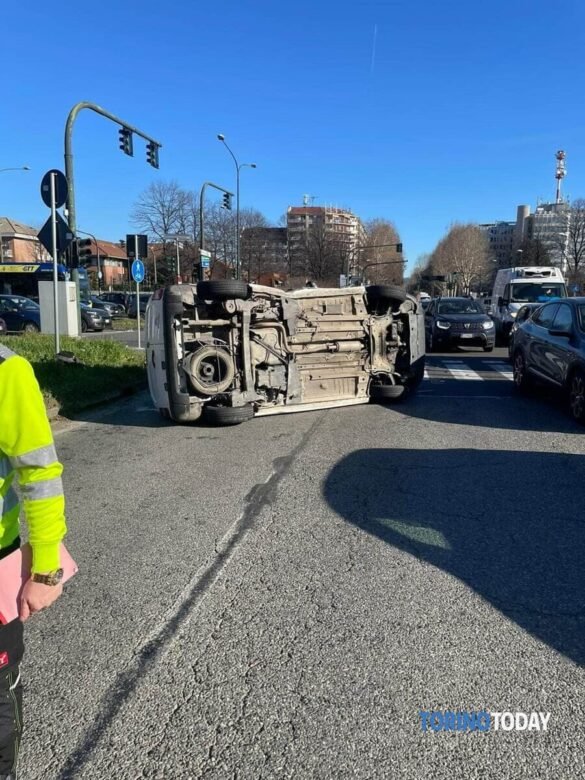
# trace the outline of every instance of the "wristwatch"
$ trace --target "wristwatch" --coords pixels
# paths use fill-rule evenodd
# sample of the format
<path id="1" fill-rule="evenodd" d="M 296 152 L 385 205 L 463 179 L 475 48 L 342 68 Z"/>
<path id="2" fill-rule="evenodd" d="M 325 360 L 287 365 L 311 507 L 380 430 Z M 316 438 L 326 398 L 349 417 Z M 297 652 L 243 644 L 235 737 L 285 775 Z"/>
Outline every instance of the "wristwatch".
<path id="1" fill-rule="evenodd" d="M 63 577 L 63 568 L 58 569 L 53 571 L 46 574 L 33 573 L 31 578 L 33 582 L 51 586 L 55 586 L 59 584 Z"/>

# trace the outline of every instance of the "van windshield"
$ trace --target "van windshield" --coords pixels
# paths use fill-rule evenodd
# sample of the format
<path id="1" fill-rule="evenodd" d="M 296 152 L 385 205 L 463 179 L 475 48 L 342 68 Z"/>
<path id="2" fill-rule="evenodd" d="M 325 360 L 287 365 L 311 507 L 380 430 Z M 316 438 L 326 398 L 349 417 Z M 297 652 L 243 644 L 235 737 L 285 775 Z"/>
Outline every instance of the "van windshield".
<path id="1" fill-rule="evenodd" d="M 539 283 L 520 283 L 511 285 L 511 302 L 544 302 L 555 298 L 566 297 L 565 288 L 563 284 Z"/>

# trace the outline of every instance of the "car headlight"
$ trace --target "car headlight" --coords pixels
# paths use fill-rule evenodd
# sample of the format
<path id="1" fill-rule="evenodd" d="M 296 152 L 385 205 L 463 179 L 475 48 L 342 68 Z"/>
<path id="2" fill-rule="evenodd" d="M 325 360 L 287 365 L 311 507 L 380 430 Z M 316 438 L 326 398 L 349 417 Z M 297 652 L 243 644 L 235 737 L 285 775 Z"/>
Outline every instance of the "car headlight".
<path id="1" fill-rule="evenodd" d="M 482 328 L 486 330 L 489 330 L 493 328 L 494 327 L 494 323 L 491 321 L 486 321 L 482 323 Z"/>
<path id="2" fill-rule="evenodd" d="M 449 329 L 451 327 L 451 323 L 444 321 L 437 320 L 436 324 L 438 328 L 443 329 Z"/>
<path id="3" fill-rule="evenodd" d="M 509 315 L 511 318 L 515 318 L 517 316 L 517 312 L 515 311 L 508 311 Z"/>

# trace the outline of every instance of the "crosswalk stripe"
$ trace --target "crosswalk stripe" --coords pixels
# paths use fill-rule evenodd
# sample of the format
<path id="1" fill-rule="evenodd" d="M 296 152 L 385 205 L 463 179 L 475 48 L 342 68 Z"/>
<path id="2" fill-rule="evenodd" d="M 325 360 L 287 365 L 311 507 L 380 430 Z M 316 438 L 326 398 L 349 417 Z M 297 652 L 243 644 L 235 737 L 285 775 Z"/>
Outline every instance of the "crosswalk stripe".
<path id="1" fill-rule="evenodd" d="M 486 381 L 512 381 L 513 375 L 510 365 L 504 360 L 478 361 L 474 367 L 459 358 L 451 360 L 440 360 L 427 363 L 424 374 L 425 379 L 429 380 Z"/>

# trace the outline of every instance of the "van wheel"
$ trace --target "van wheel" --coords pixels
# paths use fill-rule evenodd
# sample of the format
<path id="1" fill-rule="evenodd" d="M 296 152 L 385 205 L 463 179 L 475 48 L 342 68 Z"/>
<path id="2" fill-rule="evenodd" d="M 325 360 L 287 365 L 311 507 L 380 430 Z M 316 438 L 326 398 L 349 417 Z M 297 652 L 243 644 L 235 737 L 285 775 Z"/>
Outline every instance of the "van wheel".
<path id="1" fill-rule="evenodd" d="M 387 308 L 394 305 L 398 306 L 404 302 L 407 298 L 405 291 L 398 287 L 386 285 L 372 285 L 365 288 L 368 302 L 375 307 L 382 306 Z"/>
<path id="2" fill-rule="evenodd" d="M 203 300 L 222 300 L 237 299 L 244 300 L 250 297 L 250 289 L 248 284 L 239 280 L 215 280 L 211 281 L 202 281 L 197 283 L 197 297 Z"/>
<path id="3" fill-rule="evenodd" d="M 381 384 L 372 384 L 370 387 L 370 398 L 374 401 L 381 403 L 390 403 L 403 398 L 406 394 L 406 387 L 403 385 Z"/>
<path id="4" fill-rule="evenodd" d="M 211 424 L 219 426 L 236 425 L 247 421 L 253 418 L 254 414 L 254 407 L 250 404 L 239 407 L 213 406 L 206 404 L 204 410 L 205 420 Z"/>
<path id="5" fill-rule="evenodd" d="M 572 375 L 569 382 L 569 391 L 568 396 L 569 408 L 572 418 L 577 422 L 581 424 L 585 424 L 585 374 L 582 370 L 578 369 Z"/>

